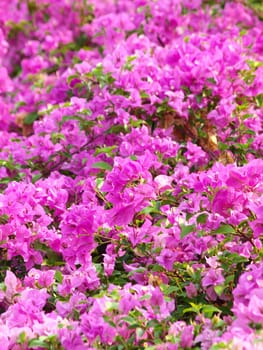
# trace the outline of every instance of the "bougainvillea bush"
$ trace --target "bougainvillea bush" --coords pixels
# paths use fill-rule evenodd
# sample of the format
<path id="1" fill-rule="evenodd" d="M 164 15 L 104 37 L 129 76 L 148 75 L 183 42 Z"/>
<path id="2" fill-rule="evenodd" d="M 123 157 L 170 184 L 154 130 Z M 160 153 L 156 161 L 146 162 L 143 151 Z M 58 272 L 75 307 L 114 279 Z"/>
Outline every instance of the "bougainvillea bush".
<path id="1" fill-rule="evenodd" d="M 0 350 L 48 349 L 53 350 L 102 350 L 263 349 L 263 342 L 263 57 L 263 23 L 258 14 L 244 1 L 155 0 L 0 0 Z"/>

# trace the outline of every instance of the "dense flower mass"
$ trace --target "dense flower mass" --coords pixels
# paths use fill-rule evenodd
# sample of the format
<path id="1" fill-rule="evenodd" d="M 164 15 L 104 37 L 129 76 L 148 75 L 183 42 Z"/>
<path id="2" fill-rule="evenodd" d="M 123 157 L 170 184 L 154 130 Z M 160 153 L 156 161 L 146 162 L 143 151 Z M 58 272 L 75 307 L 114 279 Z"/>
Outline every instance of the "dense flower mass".
<path id="1" fill-rule="evenodd" d="M 57 350 L 149 350 L 218 349 L 255 350 L 263 348 L 263 31 L 261 1 L 151 0 L 0 0 L 0 350 L 50 349 Z"/>

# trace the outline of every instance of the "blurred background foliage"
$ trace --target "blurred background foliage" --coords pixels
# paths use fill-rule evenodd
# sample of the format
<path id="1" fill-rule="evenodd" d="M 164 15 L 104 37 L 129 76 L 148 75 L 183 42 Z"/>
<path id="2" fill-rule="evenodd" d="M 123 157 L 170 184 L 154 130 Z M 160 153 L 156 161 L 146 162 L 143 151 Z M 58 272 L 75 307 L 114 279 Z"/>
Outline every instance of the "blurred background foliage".
<path id="1" fill-rule="evenodd" d="M 243 0 L 245 1 L 240 1 L 245 4 L 252 9 L 261 20 L 263 20 L 263 0 Z"/>

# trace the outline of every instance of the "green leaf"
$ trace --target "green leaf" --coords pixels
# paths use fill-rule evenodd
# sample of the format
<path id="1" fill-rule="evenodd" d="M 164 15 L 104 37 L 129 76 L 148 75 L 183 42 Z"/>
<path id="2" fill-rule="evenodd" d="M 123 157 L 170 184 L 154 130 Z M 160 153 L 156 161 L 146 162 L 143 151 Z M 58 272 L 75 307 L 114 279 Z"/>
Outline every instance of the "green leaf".
<path id="1" fill-rule="evenodd" d="M 58 269 L 55 273 L 54 278 L 55 276 L 56 283 L 57 281 L 60 285 L 63 281 L 63 275 Z"/>
<path id="2" fill-rule="evenodd" d="M 16 163 L 15 165 L 14 162 L 12 158 L 11 157 L 7 160 L 0 160 L 0 166 L 6 167 L 8 169 L 12 171 L 18 169 L 19 169 L 19 167 Z"/>
<path id="3" fill-rule="evenodd" d="M 130 92 L 128 92 L 120 88 L 117 89 L 112 92 L 112 94 L 117 95 L 125 96 L 127 98 L 131 97 L 130 96 Z"/>
<path id="4" fill-rule="evenodd" d="M 256 103 L 259 108 L 262 108 L 263 106 L 263 94 L 260 94 L 255 97 Z"/>
<path id="5" fill-rule="evenodd" d="M 140 301 L 152 299 L 150 298 L 152 297 L 151 294 L 146 294 L 139 299 Z"/>
<path id="6" fill-rule="evenodd" d="M 198 104 L 200 104 L 202 100 L 202 94 L 198 94 L 197 96 L 196 94 L 196 100 Z"/>
<path id="7" fill-rule="evenodd" d="M 161 288 L 164 294 L 166 295 L 170 295 L 172 293 L 177 292 L 180 288 L 178 286 L 174 286 L 164 285 L 165 284 L 161 285 Z"/>
<path id="8" fill-rule="evenodd" d="M 9 216 L 7 214 L 4 214 L 0 215 L 0 225 L 2 225 L 7 224 L 9 220 Z"/>
<path id="9" fill-rule="evenodd" d="M 212 305 L 205 305 L 202 307 L 202 311 L 206 317 L 211 318 L 213 314 L 214 313 L 216 313 L 214 312 L 218 313 L 222 311 L 216 307 Z"/>
<path id="10" fill-rule="evenodd" d="M 19 173 L 17 176 L 13 177 L 4 177 L 0 179 L 0 184 L 7 184 L 13 181 L 20 181 L 24 176 L 25 178 L 25 174 L 23 173 Z"/>
<path id="11" fill-rule="evenodd" d="M 151 264 L 150 270 L 153 272 L 163 272 L 164 269 L 161 265 L 157 264 L 153 264 L 152 266 Z"/>
<path id="12" fill-rule="evenodd" d="M 100 162 L 96 162 L 92 164 L 92 168 L 107 170 L 112 170 L 112 166 L 108 163 L 101 161 Z"/>
<path id="13" fill-rule="evenodd" d="M 145 330 L 139 327 L 136 329 L 136 335 L 139 339 L 140 338 L 144 335 L 145 331 Z"/>
<path id="14" fill-rule="evenodd" d="M 150 98 L 149 94 L 142 90 L 140 92 L 140 96 L 142 99 L 146 99 Z"/>
<path id="15" fill-rule="evenodd" d="M 59 142 L 61 141 L 59 140 L 65 140 L 65 135 L 61 133 L 57 133 L 53 132 L 51 134 L 51 139 L 53 144 L 55 144 Z"/>
<path id="16" fill-rule="evenodd" d="M 248 258 L 241 256 L 237 253 L 236 253 L 225 251 L 221 257 L 221 259 L 220 259 L 223 264 L 224 260 L 225 257 L 226 261 L 226 262 L 229 266 L 229 260 L 231 266 L 234 262 L 234 264 L 243 263 L 248 261 Z"/>
<path id="17" fill-rule="evenodd" d="M 37 175 L 33 175 L 32 178 L 32 183 L 35 184 L 38 180 L 42 178 L 43 175 L 41 174 L 35 174 Z"/>
<path id="18" fill-rule="evenodd" d="M 21 106 L 25 106 L 26 104 L 24 101 L 20 101 L 15 104 L 14 113 L 16 113 L 19 109 Z"/>
<path id="19" fill-rule="evenodd" d="M 139 268 L 133 270 L 128 273 L 128 277 L 132 276 L 136 273 L 143 273 L 147 270 L 143 267 L 139 267 Z"/>
<path id="20" fill-rule="evenodd" d="M 25 117 L 25 118 L 23 122 L 25 125 L 29 125 L 33 124 L 35 120 L 37 120 L 39 116 L 37 111 L 35 111 L 30 113 Z"/>
<path id="21" fill-rule="evenodd" d="M 101 263 L 93 263 L 94 267 L 95 265 L 96 271 L 99 275 L 100 274 L 103 272 L 103 267 Z"/>
<path id="22" fill-rule="evenodd" d="M 95 152 L 95 156 L 101 154 L 103 154 L 112 155 L 112 151 L 116 149 L 117 147 L 115 144 L 114 146 L 104 147 L 97 148 Z"/>
<path id="23" fill-rule="evenodd" d="M 229 145 L 225 143 L 219 141 L 218 144 L 219 149 L 222 151 L 228 150 L 229 149 Z"/>
<path id="24" fill-rule="evenodd" d="M 50 349 L 50 344 L 46 343 L 46 337 L 38 337 L 40 338 L 32 339 L 28 342 L 28 347 L 31 348 L 37 348 L 42 347 L 40 348 Z"/>
<path id="25" fill-rule="evenodd" d="M 190 233 L 194 231 L 196 229 L 195 225 L 180 225 L 181 227 L 181 231 L 180 238 L 182 239 Z"/>
<path id="26" fill-rule="evenodd" d="M 228 345 L 226 343 L 220 342 L 220 343 L 212 345 L 213 346 L 209 349 L 212 350 L 219 350 L 226 349 L 230 349 Z"/>
<path id="27" fill-rule="evenodd" d="M 233 283 L 231 282 L 234 282 L 235 276 L 236 275 L 232 274 L 230 275 L 225 278 L 225 283 L 224 281 L 225 286 L 227 286 Z"/>
<path id="28" fill-rule="evenodd" d="M 24 344 L 26 341 L 27 335 L 26 337 L 26 333 L 24 330 L 21 334 L 20 332 L 17 342 L 19 344 Z"/>
<path id="29" fill-rule="evenodd" d="M 121 320 L 124 321 L 130 325 L 132 325 L 138 322 L 132 317 L 130 316 L 124 316 L 126 317 L 122 317 Z"/>
<path id="30" fill-rule="evenodd" d="M 131 55 L 133 56 L 128 56 L 126 62 L 123 67 L 123 69 L 130 71 L 131 71 L 133 67 L 132 63 L 135 59 L 136 61 L 137 56 L 135 55 Z"/>
<path id="31" fill-rule="evenodd" d="M 245 133 L 251 135 L 255 135 L 255 131 L 251 130 L 252 129 L 247 129 Z M 252 140 L 253 140 L 253 139 L 252 138 Z"/>
<path id="32" fill-rule="evenodd" d="M 69 116 L 64 116 L 59 124 L 61 125 L 65 122 L 69 120 L 77 120 L 79 122 L 79 126 L 81 130 L 87 131 L 88 130 L 95 125 L 95 121 L 89 120 L 86 119 L 78 115 L 67 115 Z"/>
<path id="33" fill-rule="evenodd" d="M 61 254 L 54 251 L 48 246 L 38 240 L 35 240 L 33 244 L 34 249 L 41 252 L 45 257 L 44 264 L 43 262 L 44 265 L 53 266 L 57 266 L 64 265 L 64 262 Z"/>
<path id="34" fill-rule="evenodd" d="M 191 312 L 192 313 L 196 313 L 198 314 L 202 308 L 203 306 L 203 305 L 192 303 L 190 303 L 191 307 L 186 308 L 183 310 L 183 314 Z"/>
<path id="35" fill-rule="evenodd" d="M 225 289 L 225 285 L 216 285 L 214 288 L 215 291 L 218 296 L 221 296 Z"/>
<path id="36" fill-rule="evenodd" d="M 236 232 L 234 228 L 230 225 L 226 224 L 221 225 L 218 229 L 217 228 L 214 232 L 213 230 L 214 233 L 225 234 L 235 234 Z"/>
<path id="37" fill-rule="evenodd" d="M 126 134 L 127 132 L 127 131 L 123 125 L 117 124 L 115 125 L 114 125 L 108 129 L 105 133 L 106 135 L 109 134 L 118 134 L 122 132 L 122 133 Z"/>
<path id="38" fill-rule="evenodd" d="M 107 311 L 114 311 L 118 310 L 119 306 L 119 303 L 118 302 L 110 301 L 106 301 L 106 305 Z"/>
<path id="39" fill-rule="evenodd" d="M 216 84 L 216 82 L 214 78 L 212 77 L 208 78 L 207 77 L 207 81 L 213 84 Z"/>
<path id="40" fill-rule="evenodd" d="M 104 178 L 102 177 L 97 177 L 96 180 L 96 186 L 99 190 L 101 188 L 104 182 Z"/>
<path id="41" fill-rule="evenodd" d="M 108 323 L 108 324 L 114 328 L 116 328 L 116 324 L 112 319 L 110 316 L 104 315 L 103 317 L 104 321 Z"/>
<path id="42" fill-rule="evenodd" d="M 145 207 L 143 210 L 142 209 L 140 213 L 145 214 L 150 214 L 154 213 L 159 214 L 160 212 L 160 210 L 157 210 L 156 207 L 155 207 L 151 205 L 152 206 L 149 206 Z"/>
<path id="43" fill-rule="evenodd" d="M 206 223 L 208 216 L 208 214 L 204 213 L 202 214 L 201 214 L 197 217 L 196 221 L 198 222 L 196 223 Z"/>
<path id="44" fill-rule="evenodd" d="M 54 251 L 50 248 L 49 248 L 46 253 L 46 259 L 44 261 L 45 264 L 49 266 L 60 266 L 62 263 L 64 266 L 64 260 L 63 262 L 62 256 L 61 254 Z"/>

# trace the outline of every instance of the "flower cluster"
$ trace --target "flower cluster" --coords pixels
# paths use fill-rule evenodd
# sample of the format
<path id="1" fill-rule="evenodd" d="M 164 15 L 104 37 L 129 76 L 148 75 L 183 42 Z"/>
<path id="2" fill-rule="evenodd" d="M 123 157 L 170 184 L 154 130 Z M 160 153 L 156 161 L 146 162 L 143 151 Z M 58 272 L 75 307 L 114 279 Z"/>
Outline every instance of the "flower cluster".
<path id="1" fill-rule="evenodd" d="M 263 348 L 263 136 L 263 24 L 260 18 L 260 2 L 251 7 L 251 1 L 160 0 L 2 0 L 0 8 L 0 303 L 0 350 L 52 349 L 57 350 L 108 350 L 259 349 Z"/>

